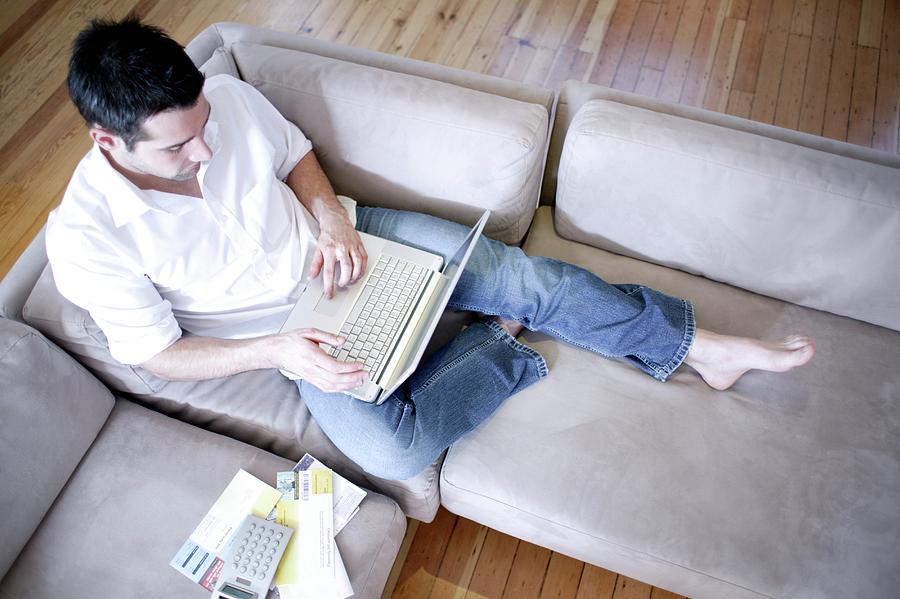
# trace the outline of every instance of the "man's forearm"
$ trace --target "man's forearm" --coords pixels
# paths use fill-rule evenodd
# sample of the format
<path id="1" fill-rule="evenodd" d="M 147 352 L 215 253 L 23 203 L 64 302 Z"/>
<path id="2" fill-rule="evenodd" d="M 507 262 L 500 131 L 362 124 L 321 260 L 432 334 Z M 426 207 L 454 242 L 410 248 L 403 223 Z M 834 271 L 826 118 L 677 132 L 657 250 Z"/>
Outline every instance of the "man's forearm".
<path id="1" fill-rule="evenodd" d="M 294 192 L 298 199 L 304 206 L 320 223 L 331 218 L 346 218 L 346 212 L 337 200 L 333 187 L 319 164 L 313 151 L 309 151 L 291 171 L 287 179 L 287 184 Z"/>
<path id="2" fill-rule="evenodd" d="M 311 258 L 307 274 L 312 280 L 321 274 L 324 292 L 328 298 L 332 297 L 335 286 L 344 287 L 359 280 L 366 270 L 367 254 L 363 243 L 347 211 L 338 200 L 330 183 L 319 165 L 314 153 L 310 151 L 300 161 L 289 174 L 287 181 L 297 198 L 318 221 L 319 229 L 316 251 Z"/>
<path id="3" fill-rule="evenodd" d="M 211 379 L 223 377 L 247 371 L 275 367 L 270 357 L 271 337 L 262 337 L 239 340 L 232 340 L 198 336 L 181 338 L 172 345 L 140 365 L 162 379 L 186 381 Z"/>
<path id="4" fill-rule="evenodd" d="M 168 380 L 201 380 L 224 377 L 246 371 L 273 368 L 286 370 L 327 392 L 343 391 L 357 387 L 367 381 L 367 375 L 362 364 L 355 362 L 341 362 L 327 354 L 320 348 L 320 343 L 339 347 L 345 340 L 341 337 L 315 329 L 297 329 L 281 333 L 241 340 L 233 340 L 205 337 L 183 337 L 172 345 L 141 365 L 155 375 Z"/>

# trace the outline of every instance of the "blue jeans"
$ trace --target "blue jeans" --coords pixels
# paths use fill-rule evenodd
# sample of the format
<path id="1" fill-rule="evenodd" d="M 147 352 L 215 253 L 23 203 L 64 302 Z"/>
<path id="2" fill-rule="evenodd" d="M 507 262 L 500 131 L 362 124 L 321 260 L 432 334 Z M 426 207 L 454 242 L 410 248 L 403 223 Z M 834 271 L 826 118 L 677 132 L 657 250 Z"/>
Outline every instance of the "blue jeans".
<path id="1" fill-rule="evenodd" d="M 427 467 L 452 443 L 487 419 L 506 398 L 544 377 L 549 369 L 539 353 L 517 341 L 493 321 L 480 321 L 462 330 L 450 343 L 428 358 L 399 390 L 379 407 L 339 393 L 326 393 L 304 381 L 298 381 L 302 398 L 325 433 L 344 453 L 371 474 L 390 479 L 407 479 Z M 611 285 L 582 268 L 553 259 L 527 256 L 521 249 L 481 237 L 449 302 L 449 309 L 473 311 L 519 321 L 530 330 L 539 331 L 603 356 L 622 358 L 663 382 L 686 357 L 696 329 L 691 303 L 639 285 Z M 447 259 L 455 252 L 470 228 L 423 214 L 376 208 L 357 207 L 357 229 L 437 254 Z"/>

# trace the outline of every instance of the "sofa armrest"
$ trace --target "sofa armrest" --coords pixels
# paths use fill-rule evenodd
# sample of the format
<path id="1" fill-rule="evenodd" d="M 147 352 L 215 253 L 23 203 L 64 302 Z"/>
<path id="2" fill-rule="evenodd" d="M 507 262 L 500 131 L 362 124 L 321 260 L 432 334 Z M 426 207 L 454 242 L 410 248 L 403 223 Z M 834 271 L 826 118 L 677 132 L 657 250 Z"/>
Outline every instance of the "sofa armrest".
<path id="1" fill-rule="evenodd" d="M 45 245 L 45 228 L 41 229 L 10 270 L 0 281 L 0 317 L 22 321 L 22 308 L 48 262 Z"/>

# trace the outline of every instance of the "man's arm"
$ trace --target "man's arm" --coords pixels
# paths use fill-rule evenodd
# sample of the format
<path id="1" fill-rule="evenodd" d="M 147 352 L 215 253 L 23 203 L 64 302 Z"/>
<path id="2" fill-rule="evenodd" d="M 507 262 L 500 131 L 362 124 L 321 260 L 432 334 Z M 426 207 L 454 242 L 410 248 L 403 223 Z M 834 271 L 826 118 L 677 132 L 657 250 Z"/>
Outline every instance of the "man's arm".
<path id="1" fill-rule="evenodd" d="M 155 375 L 168 380 L 200 380 L 222 377 L 255 369 L 275 368 L 288 370 L 326 392 L 344 391 L 359 387 L 368 377 L 361 364 L 337 361 L 319 348 L 318 342 L 340 345 L 343 339 L 325 332 L 313 329 L 301 329 L 296 331 L 241 340 L 233 340 L 205 337 L 184 337 L 141 365 Z M 309 274 L 312 279 L 321 273 L 326 294 L 332 296 L 335 283 L 345 286 L 359 279 L 365 271 L 367 256 L 361 240 L 312 151 L 309 151 L 288 175 L 287 182 L 299 200 L 318 221 L 320 229 L 318 243 Z M 335 263 L 342 265 L 339 281 L 334 280 Z"/>
<path id="2" fill-rule="evenodd" d="M 336 197 L 334 190 L 317 160 L 313 151 L 309 151 L 288 175 L 287 184 L 294 192 L 298 199 L 317 220 L 320 228 L 317 250 L 313 258 L 309 274 L 310 278 L 314 278 L 321 273 L 326 296 L 332 297 L 335 282 L 338 286 L 343 287 L 358 280 L 366 270 L 367 255 L 360 237 L 354 228 L 345 210 Z M 338 281 L 334 280 L 335 264 L 340 264 L 340 277 Z"/>
<path id="3" fill-rule="evenodd" d="M 326 392 L 346 391 L 358 387 L 366 381 L 367 375 L 359 363 L 338 362 L 319 348 L 318 343 L 323 342 L 333 345 L 339 345 L 345 341 L 341 337 L 314 329 L 300 329 L 290 332 L 240 340 L 233 340 L 196 336 L 182 338 L 141 365 L 156 376 L 169 380 L 202 380 L 227 376 L 251 370 L 275 368 L 288 370 Z"/>

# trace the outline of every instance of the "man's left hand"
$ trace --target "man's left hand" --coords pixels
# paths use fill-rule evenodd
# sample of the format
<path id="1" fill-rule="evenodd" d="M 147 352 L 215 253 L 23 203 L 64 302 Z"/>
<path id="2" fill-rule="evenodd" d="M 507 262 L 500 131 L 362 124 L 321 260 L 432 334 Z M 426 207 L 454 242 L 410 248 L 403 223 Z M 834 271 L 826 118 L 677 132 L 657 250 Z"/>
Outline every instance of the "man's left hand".
<path id="1" fill-rule="evenodd" d="M 320 233 L 308 276 L 313 279 L 321 273 L 324 291 L 328 298 L 333 297 L 335 285 L 342 288 L 357 281 L 365 272 L 368 257 L 361 239 L 344 211 L 319 218 Z M 335 265 L 340 265 L 339 279 L 335 280 Z"/>

